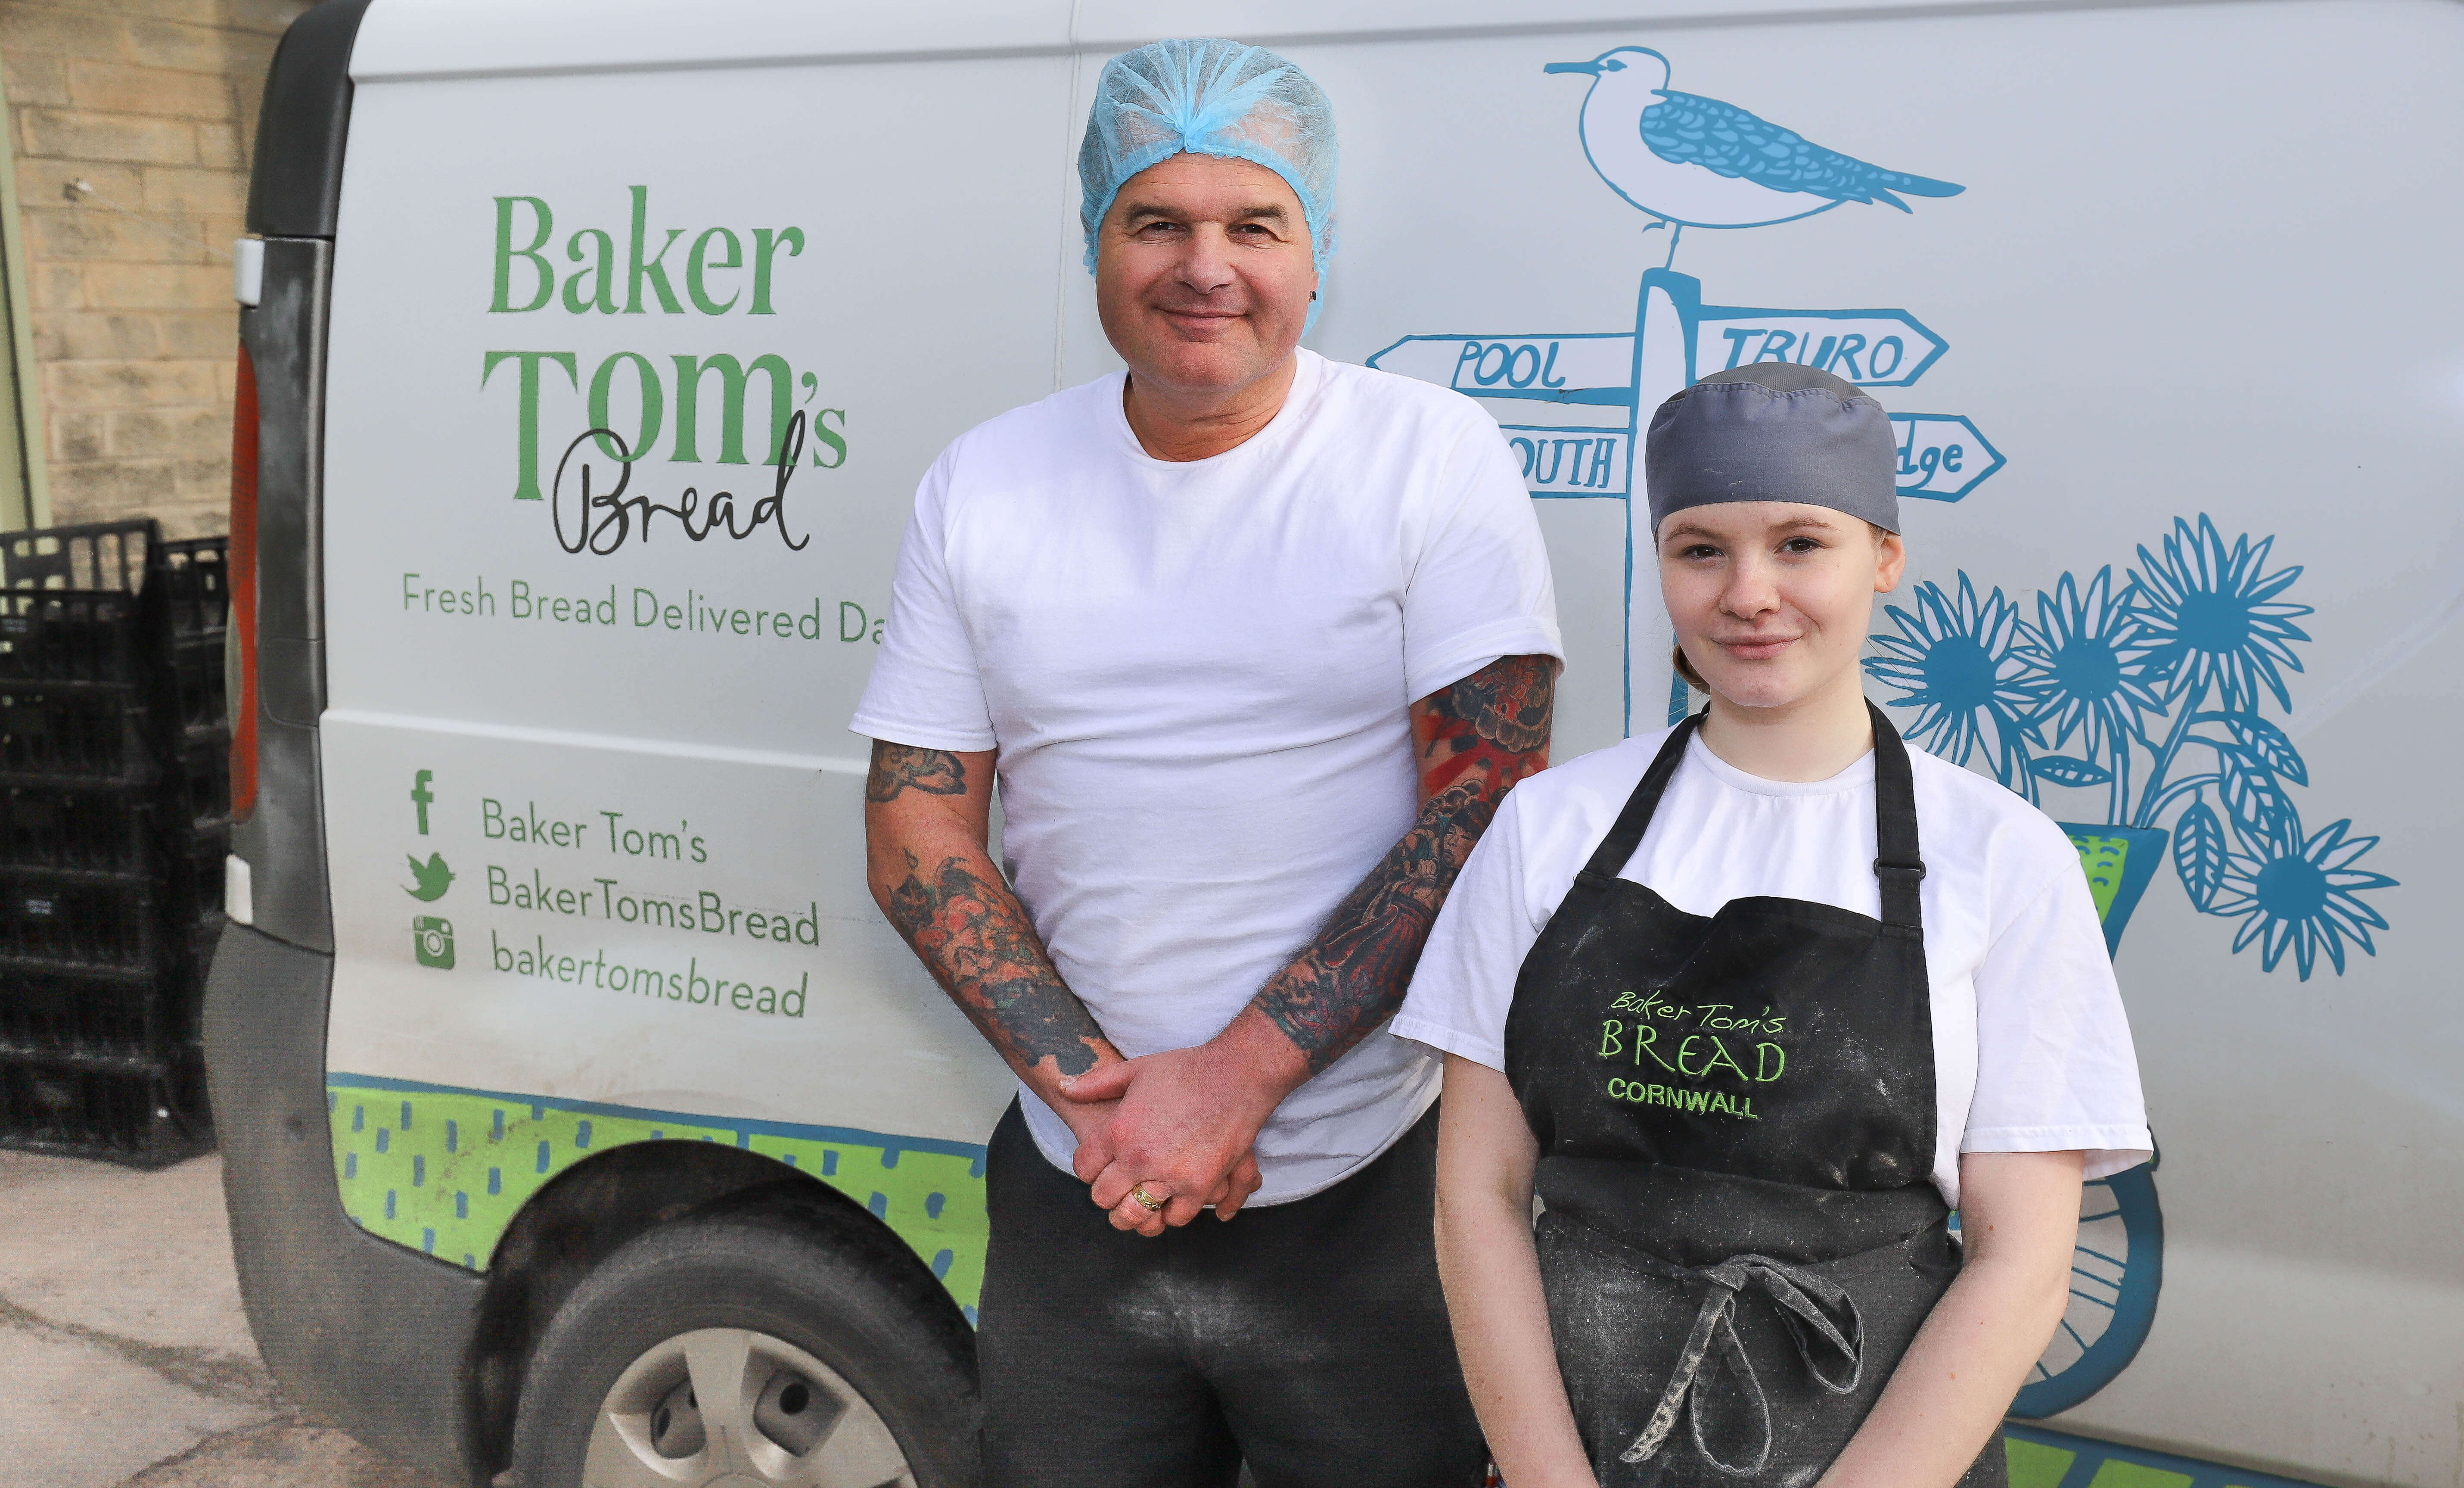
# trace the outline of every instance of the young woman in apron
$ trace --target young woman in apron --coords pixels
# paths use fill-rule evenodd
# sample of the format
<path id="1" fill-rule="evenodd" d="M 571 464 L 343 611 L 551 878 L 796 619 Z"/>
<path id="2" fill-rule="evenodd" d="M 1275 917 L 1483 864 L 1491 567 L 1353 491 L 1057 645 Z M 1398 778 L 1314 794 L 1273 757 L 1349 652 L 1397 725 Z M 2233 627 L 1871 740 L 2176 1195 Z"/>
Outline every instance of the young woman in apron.
<path id="1" fill-rule="evenodd" d="M 2065 1310 L 2081 1179 L 2122 1170 L 2149 1155 L 2135 1057 L 2094 906 L 2073 848 L 2053 821 L 1991 781 L 1908 748 L 1862 694 L 1859 659 L 1876 594 L 1895 588 L 1903 565 L 1888 416 L 1854 386 L 1804 366 L 1771 364 L 1708 378 L 1661 407 L 1648 433 L 1648 497 L 1679 664 L 1712 700 L 1703 714 L 1529 779 L 1511 793 L 1454 888 L 1392 1030 L 1447 1054 L 1438 1179 L 1439 1258 L 1466 1380 L 1508 1488 L 1771 1484 L 1935 1488 L 2005 1482 L 1998 1421 Z"/>

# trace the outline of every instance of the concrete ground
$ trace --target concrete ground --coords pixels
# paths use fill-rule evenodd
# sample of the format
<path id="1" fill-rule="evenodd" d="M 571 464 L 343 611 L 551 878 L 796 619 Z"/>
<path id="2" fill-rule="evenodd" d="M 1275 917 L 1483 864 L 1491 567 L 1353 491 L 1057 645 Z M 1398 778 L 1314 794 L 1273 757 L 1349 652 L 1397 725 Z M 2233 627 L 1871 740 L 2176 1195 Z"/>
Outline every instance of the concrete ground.
<path id="1" fill-rule="evenodd" d="M 289 1402 L 259 1360 L 243 1316 L 231 1255 L 218 1156 L 208 1156 L 150 1174 L 79 1161 L 0 1152 L 0 1480 L 50 1488 L 441 1488 L 369 1450 Z"/>

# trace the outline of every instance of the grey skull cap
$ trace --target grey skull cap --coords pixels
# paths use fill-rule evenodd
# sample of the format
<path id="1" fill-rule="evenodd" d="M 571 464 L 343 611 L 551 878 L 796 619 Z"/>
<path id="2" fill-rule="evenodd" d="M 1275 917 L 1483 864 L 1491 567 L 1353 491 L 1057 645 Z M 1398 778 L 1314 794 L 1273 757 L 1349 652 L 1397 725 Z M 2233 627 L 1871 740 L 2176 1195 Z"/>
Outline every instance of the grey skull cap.
<path id="1" fill-rule="evenodd" d="M 1795 502 L 1837 509 L 1897 534 L 1901 529 L 1896 490 L 1897 442 L 1887 414 L 1872 397 L 1840 377 L 1799 364 L 1768 361 L 1716 373 L 1669 397 L 1655 411 L 1645 438 L 1646 488 L 1653 533 L 1672 512 L 1701 505 L 1744 501 Z"/>

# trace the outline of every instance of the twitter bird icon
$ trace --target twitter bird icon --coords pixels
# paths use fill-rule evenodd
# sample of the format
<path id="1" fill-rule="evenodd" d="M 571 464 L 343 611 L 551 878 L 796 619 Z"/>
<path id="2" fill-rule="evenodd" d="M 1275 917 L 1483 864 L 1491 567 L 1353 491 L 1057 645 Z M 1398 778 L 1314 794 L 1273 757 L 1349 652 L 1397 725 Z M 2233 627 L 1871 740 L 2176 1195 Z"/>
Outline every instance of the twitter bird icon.
<path id="1" fill-rule="evenodd" d="M 406 887 L 405 891 L 417 900 L 435 901 L 446 894 L 454 876 L 440 854 L 432 854 L 424 865 L 415 855 L 407 858 L 416 881 L 416 887 Z"/>

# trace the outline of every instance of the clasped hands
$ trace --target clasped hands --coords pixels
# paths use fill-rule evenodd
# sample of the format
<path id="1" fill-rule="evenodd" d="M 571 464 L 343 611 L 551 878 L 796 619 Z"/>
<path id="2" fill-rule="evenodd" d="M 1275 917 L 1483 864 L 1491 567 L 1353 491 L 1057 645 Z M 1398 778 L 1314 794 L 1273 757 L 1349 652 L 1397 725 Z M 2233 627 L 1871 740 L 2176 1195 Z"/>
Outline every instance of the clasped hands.
<path id="1" fill-rule="evenodd" d="M 1058 1084 L 1068 1104 L 1060 1112 L 1080 1140 L 1072 1166 L 1115 1228 L 1156 1237 L 1169 1226 L 1185 1226 L 1210 1206 L 1220 1220 L 1228 1220 L 1262 1184 L 1255 1144 L 1262 1125 L 1298 1079 L 1245 1053 L 1228 1029 L 1225 1035 L 1196 1046 L 1110 1063 Z M 1152 1211 L 1132 1193 L 1140 1188 L 1162 1205 Z"/>

